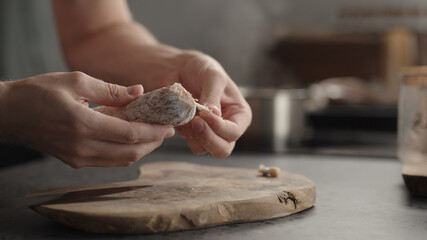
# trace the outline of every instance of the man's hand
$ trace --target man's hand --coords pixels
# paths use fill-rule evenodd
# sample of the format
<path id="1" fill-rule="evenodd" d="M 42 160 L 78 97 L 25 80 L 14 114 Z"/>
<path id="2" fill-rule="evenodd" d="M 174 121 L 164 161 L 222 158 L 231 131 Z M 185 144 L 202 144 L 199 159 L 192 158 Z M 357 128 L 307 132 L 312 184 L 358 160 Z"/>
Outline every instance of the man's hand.
<path id="1" fill-rule="evenodd" d="M 178 79 L 169 79 L 170 83 L 176 81 L 182 83 L 184 87 L 192 93 L 195 98 L 198 98 L 200 103 L 207 106 L 214 111 L 211 112 L 203 111 L 188 124 L 181 127 L 177 128 L 179 134 L 185 138 L 191 150 L 197 154 L 211 153 L 214 157 L 221 158 L 227 157 L 232 151 L 235 145 L 236 140 L 243 134 L 251 122 L 252 114 L 249 106 L 240 92 L 237 87 L 217 61 L 208 56 L 196 51 L 184 51 L 178 58 L 177 66 L 183 66 L 179 70 Z"/>
<path id="2" fill-rule="evenodd" d="M 57 157 L 74 168 L 89 166 L 101 166 L 105 167 L 122 166 L 128 166 L 143 156 L 160 146 L 164 138 L 171 137 L 175 131 L 170 127 L 125 121 L 102 114 L 88 107 L 88 101 L 101 105 L 114 106 L 123 106 L 140 96 L 143 92 L 142 85 L 135 85 L 127 88 L 122 86 L 106 83 L 80 72 L 70 73 L 51 73 L 37 76 L 13 82 L 7 82 L 0 83 L 0 141 L 21 143 Z"/>
<path id="3" fill-rule="evenodd" d="M 194 153 L 200 154 L 208 152 L 219 159 L 228 156 L 234 147 L 236 141 L 243 133 L 251 122 L 252 115 L 250 108 L 235 84 L 225 72 L 218 62 L 208 56 L 196 51 L 185 51 L 161 44 L 141 25 L 133 21 L 125 0 L 102 0 L 80 1 L 54 0 L 53 6 L 59 34 L 66 61 L 72 69 L 83 71 L 109 82 L 124 85 L 143 84 L 146 90 L 149 91 L 179 82 L 197 98 L 199 98 L 201 104 L 205 104 L 214 109 L 213 113 L 203 112 L 188 124 L 176 130 L 187 140 L 188 144 Z"/>

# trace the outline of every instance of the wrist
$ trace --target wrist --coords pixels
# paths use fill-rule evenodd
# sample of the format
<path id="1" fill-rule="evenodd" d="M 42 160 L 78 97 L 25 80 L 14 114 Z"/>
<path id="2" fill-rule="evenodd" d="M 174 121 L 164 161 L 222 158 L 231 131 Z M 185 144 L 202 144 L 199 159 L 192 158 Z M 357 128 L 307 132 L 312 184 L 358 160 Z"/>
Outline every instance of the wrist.
<path id="1" fill-rule="evenodd" d="M 137 64 L 133 74 L 131 74 L 131 79 L 133 78 L 133 83 L 142 83 L 144 87 L 144 91 L 150 91 L 173 84 L 177 80 L 183 65 L 182 56 L 184 51 L 173 47 L 161 44 L 151 44 L 143 46 L 139 47 L 140 55 L 139 53 L 140 58 L 136 60 Z"/>

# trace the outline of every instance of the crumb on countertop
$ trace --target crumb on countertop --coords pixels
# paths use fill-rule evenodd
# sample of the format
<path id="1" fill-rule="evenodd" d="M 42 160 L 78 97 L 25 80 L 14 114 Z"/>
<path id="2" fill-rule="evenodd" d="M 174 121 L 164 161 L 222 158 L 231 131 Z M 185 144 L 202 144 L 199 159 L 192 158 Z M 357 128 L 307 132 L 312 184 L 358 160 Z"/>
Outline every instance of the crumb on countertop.
<path id="1" fill-rule="evenodd" d="M 278 176 L 280 171 L 280 168 L 276 167 L 267 167 L 262 164 L 260 164 L 258 170 L 262 175 L 262 176 L 267 177 L 274 177 L 274 178 Z"/>

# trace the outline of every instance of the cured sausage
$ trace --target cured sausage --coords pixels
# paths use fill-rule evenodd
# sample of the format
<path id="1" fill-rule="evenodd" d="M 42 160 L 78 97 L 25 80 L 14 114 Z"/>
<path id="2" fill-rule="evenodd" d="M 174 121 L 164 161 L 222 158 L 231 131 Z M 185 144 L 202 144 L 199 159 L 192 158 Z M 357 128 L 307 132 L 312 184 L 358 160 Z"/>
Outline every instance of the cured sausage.
<path id="1" fill-rule="evenodd" d="M 206 107 L 196 102 L 196 101 L 186 89 L 180 83 L 176 83 L 170 86 L 161 88 L 144 94 L 124 107 L 100 107 L 96 109 L 98 111 L 111 116 L 117 117 L 124 120 L 142 122 L 152 124 L 169 125 L 174 127 L 186 124 L 195 116 L 197 107 L 201 111 L 206 110 L 211 111 Z"/>

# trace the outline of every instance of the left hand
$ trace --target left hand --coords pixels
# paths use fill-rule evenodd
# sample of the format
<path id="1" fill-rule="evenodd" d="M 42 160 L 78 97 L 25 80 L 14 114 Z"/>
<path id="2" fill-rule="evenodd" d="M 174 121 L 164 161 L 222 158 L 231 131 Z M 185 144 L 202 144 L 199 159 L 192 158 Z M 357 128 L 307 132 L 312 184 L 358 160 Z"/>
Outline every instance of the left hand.
<path id="1" fill-rule="evenodd" d="M 178 58 L 181 66 L 177 78 L 171 78 L 162 84 L 171 84 L 174 82 L 179 82 L 192 94 L 194 98 L 199 99 L 199 103 L 208 107 L 213 110 L 212 112 L 206 111 L 202 111 L 187 124 L 179 127 L 176 130 L 187 142 L 193 153 L 198 154 L 210 153 L 217 158 L 224 158 L 230 155 L 238 139 L 245 131 L 250 124 L 252 117 L 251 109 L 236 85 L 227 74 L 219 63 L 212 58 L 202 53 L 195 51 L 183 51 Z"/>

